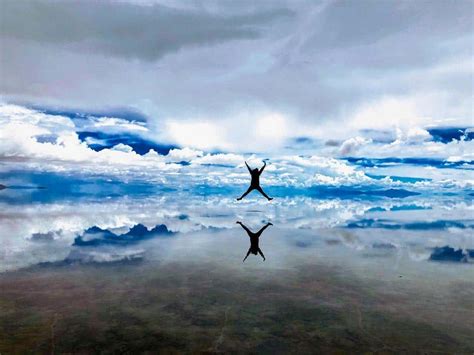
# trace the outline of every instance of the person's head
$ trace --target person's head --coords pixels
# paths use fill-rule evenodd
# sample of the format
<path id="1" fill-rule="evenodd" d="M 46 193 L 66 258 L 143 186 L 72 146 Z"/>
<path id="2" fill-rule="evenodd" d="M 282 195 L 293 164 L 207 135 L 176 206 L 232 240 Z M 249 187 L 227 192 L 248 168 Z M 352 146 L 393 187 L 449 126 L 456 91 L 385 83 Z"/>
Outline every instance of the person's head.
<path id="1" fill-rule="evenodd" d="M 256 168 L 251 171 L 255 174 L 256 174 L 260 171 Z"/>

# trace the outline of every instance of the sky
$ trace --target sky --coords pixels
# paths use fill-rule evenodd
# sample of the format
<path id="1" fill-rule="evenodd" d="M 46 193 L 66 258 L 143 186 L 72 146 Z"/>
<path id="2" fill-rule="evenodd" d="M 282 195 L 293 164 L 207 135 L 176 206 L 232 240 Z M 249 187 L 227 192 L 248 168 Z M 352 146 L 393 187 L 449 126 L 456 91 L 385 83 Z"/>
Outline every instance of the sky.
<path id="1" fill-rule="evenodd" d="M 451 162 L 471 162 L 474 156 L 473 88 L 474 5 L 472 1 L 204 1 L 38 1 L 5 1 L 1 2 L 0 53 L 0 157 L 2 161 L 35 169 L 92 171 L 104 169 L 111 173 L 125 166 L 136 173 L 145 167 L 167 171 L 195 164 L 242 165 L 244 159 L 280 158 L 287 162 L 274 168 L 278 170 L 290 161 L 297 171 L 299 166 L 338 166 L 336 176 L 344 175 L 351 167 L 341 167 L 332 160 L 351 157 L 368 158 L 426 158 Z M 313 158 L 296 163 L 302 154 Z M 323 163 L 314 156 L 328 158 Z"/>

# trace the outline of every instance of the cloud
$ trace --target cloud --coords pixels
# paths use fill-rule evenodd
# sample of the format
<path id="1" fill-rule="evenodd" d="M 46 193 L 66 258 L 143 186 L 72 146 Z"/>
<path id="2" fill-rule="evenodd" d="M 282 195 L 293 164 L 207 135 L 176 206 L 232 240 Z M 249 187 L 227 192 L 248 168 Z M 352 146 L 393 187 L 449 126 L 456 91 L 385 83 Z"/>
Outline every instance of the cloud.
<path id="1" fill-rule="evenodd" d="M 0 58 L 0 91 L 7 102 L 22 102 L 49 107 L 75 107 L 79 110 L 106 111 L 114 107 L 125 107 L 142 112 L 147 118 L 145 133 L 138 123 L 113 122 L 114 128 L 140 131 L 163 143 L 203 150 L 212 149 L 237 153 L 279 151 L 290 139 L 303 136 L 316 141 L 343 141 L 363 135 L 358 131 L 373 129 L 388 131 L 387 140 L 398 128 L 405 132 L 412 128 L 426 129 L 428 125 L 469 127 L 472 120 L 472 3 L 462 1 L 429 3 L 400 1 L 355 3 L 340 1 L 285 2 L 240 2 L 239 7 L 229 2 L 207 3 L 141 2 L 27 2 L 7 1 L 2 4 L 2 54 Z M 113 115 L 103 115 L 103 122 L 95 122 L 111 127 Z"/>
<path id="2" fill-rule="evenodd" d="M 463 140 L 458 141 L 454 140 L 449 143 L 445 143 L 427 140 L 430 138 L 425 134 L 423 129 L 417 129 L 411 132 L 411 135 L 401 134 L 397 140 L 389 144 L 371 144 L 360 146 L 358 150 L 353 152 L 353 156 L 362 157 L 385 158 L 397 157 L 400 158 L 435 158 L 439 160 L 453 161 L 465 161 L 469 162 L 474 160 L 474 140 L 467 141 Z"/>
<path id="3" fill-rule="evenodd" d="M 45 242 L 49 242 L 53 241 L 61 236 L 61 231 L 49 231 L 46 233 L 34 233 L 31 235 L 31 239 L 32 241 Z"/>
<path id="4" fill-rule="evenodd" d="M 48 114 L 18 105 L 4 104 L 0 106 L 0 159 L 3 171 L 27 170 L 41 172 L 61 172 L 65 174 L 77 174 L 85 177 L 101 175 L 124 181 L 145 180 L 172 187 L 191 186 L 202 184 L 229 187 L 248 183 L 248 173 L 243 163 L 246 159 L 252 167 L 260 167 L 263 159 L 270 159 L 261 181 L 268 186 L 303 188 L 319 185 L 339 187 L 346 186 L 364 185 L 370 190 L 377 186 L 385 191 L 391 188 L 411 190 L 414 185 L 418 188 L 467 188 L 473 184 L 464 171 L 473 159 L 473 140 L 454 140 L 446 144 L 432 140 L 426 130 L 419 128 L 410 128 L 406 132 L 400 131 L 394 142 L 384 143 L 360 136 L 346 140 L 340 147 L 322 145 L 313 152 L 303 155 L 272 153 L 241 154 L 198 150 L 187 147 L 177 148 L 144 138 L 133 129 L 129 132 L 122 126 L 119 133 L 112 128 L 110 134 L 106 125 L 96 132 L 82 132 L 84 117 L 79 124 L 75 120 L 65 116 Z M 363 170 L 372 167 L 384 167 L 405 163 L 425 166 L 437 169 L 428 179 L 409 179 L 410 176 L 419 177 L 419 170 L 406 175 L 388 174 L 382 180 L 367 174 Z M 355 159 L 341 160 L 331 156 L 348 155 Z M 440 172 L 438 168 L 459 169 L 459 172 Z M 264 140 L 259 143 L 271 148 L 271 144 Z M 391 175 L 405 177 L 405 180 L 390 178 Z M 206 132 L 189 132 L 200 133 L 206 138 Z M 282 118 L 283 125 L 289 123 Z M 381 158 L 371 159 L 374 155 Z"/>
<path id="5" fill-rule="evenodd" d="M 119 143 L 111 148 L 111 150 L 124 152 L 126 153 L 130 153 L 134 150 L 133 149 L 131 146 L 123 144 L 124 143 Z"/>
<path id="6" fill-rule="evenodd" d="M 182 122 L 172 121 L 167 123 L 167 135 L 179 145 L 186 145 L 200 149 L 205 149 L 210 150 L 218 148 L 229 148 L 226 140 L 225 133 L 217 123 L 205 121 L 189 122 Z"/>
<path id="7" fill-rule="evenodd" d="M 35 42 L 48 45 L 64 46 L 76 51 L 100 52 L 121 57 L 145 60 L 155 60 L 170 52 L 177 52 L 181 47 L 208 45 L 233 40 L 254 39 L 260 36 L 261 25 L 292 15 L 291 11 L 283 8 L 266 10 L 243 14 L 222 14 L 196 9 L 175 8 L 157 4 L 145 6 L 124 2 L 105 1 L 101 2 L 73 2 L 59 1 L 53 2 L 37 0 L 33 2 L 21 3 L 14 1 L 5 1 L 2 5 L 2 12 L 9 15 L 3 17 L 0 35 L 5 38 Z"/>
<path id="8" fill-rule="evenodd" d="M 144 256 L 144 250 L 127 250 L 123 251 L 113 250 L 93 250 L 77 249 L 77 248 L 70 251 L 70 252 L 64 260 L 53 262 L 43 262 L 38 265 L 43 266 L 53 265 L 58 266 L 64 265 L 79 264 L 110 264 L 134 262 L 143 260 Z"/>
<path id="9" fill-rule="evenodd" d="M 406 135 L 406 141 L 409 143 L 414 144 L 412 143 L 417 143 L 429 140 L 432 138 L 428 131 L 424 129 L 416 127 L 411 127 L 408 131 Z"/>
<path id="10" fill-rule="evenodd" d="M 84 125 L 81 126 L 76 124 L 82 131 L 98 131 L 106 129 L 110 132 L 119 132 L 123 131 L 128 132 L 135 132 L 133 131 L 142 132 L 147 132 L 148 130 L 143 122 L 131 122 L 127 120 L 119 118 L 111 117 L 93 117 L 86 121 Z"/>
<path id="11" fill-rule="evenodd" d="M 271 150 L 280 150 L 285 144 L 287 139 L 291 137 L 289 133 L 289 128 L 292 124 L 290 118 L 281 113 L 267 110 L 256 110 L 249 112 L 236 114 L 237 117 L 232 114 L 219 119 L 207 119 L 195 117 L 193 120 L 185 121 L 181 121 L 178 119 L 171 119 L 166 122 L 165 136 L 179 145 L 191 147 L 204 150 L 222 150 L 230 152 L 267 152 Z M 299 130 L 292 129 L 293 132 L 299 132 Z"/>
<path id="12" fill-rule="evenodd" d="M 340 154 L 344 156 L 345 155 L 352 155 L 361 146 L 371 143 L 372 141 L 371 139 L 367 139 L 363 137 L 354 137 L 347 140 L 343 142 L 341 147 L 340 150 Z"/>
<path id="13" fill-rule="evenodd" d="M 2 105 L 0 111 L 0 156 L 5 160 L 25 159 L 34 163 L 42 165 L 46 169 L 56 166 L 60 169 L 71 163 L 88 165 L 123 166 L 141 166 L 148 165 L 151 161 L 165 169 L 165 164 L 161 156 L 141 156 L 131 150 L 130 146 L 120 143 L 113 148 L 96 151 L 90 148 L 87 143 L 80 140 L 76 132 L 74 123 L 68 118 L 63 116 L 49 115 L 22 107 L 13 105 Z M 36 138 L 46 134 L 55 138 L 51 141 L 41 142 Z"/>
<path id="14" fill-rule="evenodd" d="M 202 156 L 204 153 L 201 151 L 196 150 L 186 147 L 182 149 L 173 149 L 168 153 L 167 158 L 171 161 L 178 162 L 182 161 L 186 161 L 189 162 L 189 161 Z"/>

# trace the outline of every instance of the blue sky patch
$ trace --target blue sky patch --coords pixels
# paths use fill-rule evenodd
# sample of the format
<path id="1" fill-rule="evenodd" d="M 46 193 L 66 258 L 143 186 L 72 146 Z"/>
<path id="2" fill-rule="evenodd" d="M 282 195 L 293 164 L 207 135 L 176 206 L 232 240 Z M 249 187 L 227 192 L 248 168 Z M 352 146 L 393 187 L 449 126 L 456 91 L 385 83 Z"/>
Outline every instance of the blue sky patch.
<path id="1" fill-rule="evenodd" d="M 80 110 L 70 109 L 50 108 L 42 106 L 26 106 L 32 109 L 42 112 L 49 115 L 62 116 L 68 117 L 74 120 L 88 119 L 90 117 L 111 117 L 123 119 L 132 122 L 143 122 L 143 123 L 147 121 L 147 116 L 136 110 L 128 108 L 102 109 L 104 110 Z"/>
<path id="2" fill-rule="evenodd" d="M 92 138 L 95 142 L 88 144 L 91 149 L 98 151 L 111 148 L 119 144 L 123 144 L 132 147 L 137 154 L 143 155 L 147 153 L 152 149 L 158 153 L 164 155 L 168 154 L 170 150 L 178 147 L 174 145 L 159 144 L 143 138 L 138 135 L 127 133 L 115 134 L 111 134 L 100 132 L 95 132 L 87 131 L 85 132 L 78 132 L 79 139 L 82 141 L 87 141 L 87 138 Z"/>
<path id="3" fill-rule="evenodd" d="M 470 140 L 474 139 L 474 131 L 466 132 L 469 127 L 437 127 L 435 128 L 431 128 L 427 129 L 427 130 L 433 138 L 433 140 L 437 142 L 448 143 L 454 140 L 461 140 L 462 137 L 466 140 Z"/>
<path id="4" fill-rule="evenodd" d="M 393 157 L 385 158 L 367 158 L 349 157 L 343 159 L 353 164 L 364 167 L 383 167 L 397 165 L 411 165 L 430 166 L 438 168 L 458 168 L 467 166 L 470 167 L 474 167 L 474 162 L 470 161 L 458 161 L 452 162 L 440 159 L 430 158 L 397 158 Z"/>

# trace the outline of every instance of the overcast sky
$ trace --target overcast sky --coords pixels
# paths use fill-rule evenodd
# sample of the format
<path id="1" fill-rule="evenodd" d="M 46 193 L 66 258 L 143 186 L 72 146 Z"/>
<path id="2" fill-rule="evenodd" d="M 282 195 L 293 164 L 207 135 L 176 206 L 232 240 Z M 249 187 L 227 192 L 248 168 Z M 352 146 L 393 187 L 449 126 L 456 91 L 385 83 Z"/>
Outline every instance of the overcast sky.
<path id="1" fill-rule="evenodd" d="M 473 1 L 456 0 L 406 1 L 202 1 L 31 1 L 5 0 L 0 3 L 1 28 L 0 91 L 3 101 L 25 105 L 85 110 L 132 108 L 145 114 L 150 135 L 157 141 L 204 149 L 218 149 L 233 151 L 276 149 L 296 137 L 345 140 L 358 136 L 363 129 L 412 131 L 432 125 L 473 127 L 473 54 L 474 38 Z"/>

